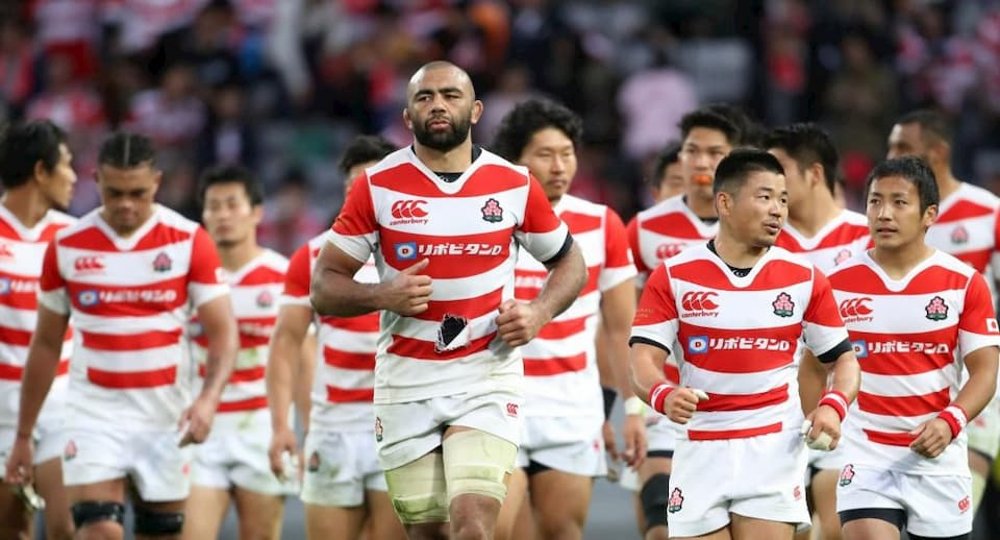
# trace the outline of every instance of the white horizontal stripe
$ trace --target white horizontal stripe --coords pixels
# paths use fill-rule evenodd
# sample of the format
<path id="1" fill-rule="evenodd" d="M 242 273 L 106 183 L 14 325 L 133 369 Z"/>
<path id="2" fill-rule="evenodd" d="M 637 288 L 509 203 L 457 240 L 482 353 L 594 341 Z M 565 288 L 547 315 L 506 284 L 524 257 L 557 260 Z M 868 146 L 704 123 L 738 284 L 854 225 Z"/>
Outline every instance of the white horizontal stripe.
<path id="1" fill-rule="evenodd" d="M 197 308 L 215 299 L 223 296 L 229 294 L 229 286 L 223 283 L 217 284 L 203 284 L 191 282 L 188 285 L 190 302 L 193 307 Z"/>
<path id="2" fill-rule="evenodd" d="M 64 288 L 60 288 L 47 291 L 39 290 L 38 299 L 39 304 L 58 314 L 65 315 L 69 315 L 70 307 L 70 301 Z"/>
<path id="3" fill-rule="evenodd" d="M 279 304 L 281 307 L 288 306 L 298 306 L 312 309 L 312 307 L 309 295 L 299 296 L 294 296 L 286 294 L 281 294 Z"/>
<path id="4" fill-rule="evenodd" d="M 432 300 L 441 301 L 466 300 L 487 294 L 504 285 L 513 286 L 513 273 L 514 261 L 513 257 L 509 257 L 492 269 L 477 275 L 459 278 L 447 279 L 432 279 Z M 381 281 L 389 281 L 397 275 L 397 271 L 387 266 L 382 269 Z"/>
<path id="5" fill-rule="evenodd" d="M 779 422 L 783 423 L 783 430 L 798 429 L 803 417 L 798 404 L 797 394 L 790 393 L 788 399 L 784 402 L 774 405 L 756 409 L 733 411 L 709 412 L 696 411 L 693 418 L 687 425 L 682 427 L 686 438 L 686 430 L 709 430 L 713 431 L 746 429 L 762 427 Z"/>
<path id="6" fill-rule="evenodd" d="M 926 235 L 926 242 L 930 245 L 953 254 L 973 252 L 983 250 L 993 250 L 995 241 L 994 226 L 996 217 L 993 213 L 982 216 L 962 219 L 945 223 L 936 223 L 929 228 Z M 960 245 L 960 249 L 956 249 L 956 245 L 951 239 L 954 230 L 960 227 L 964 228 L 968 236 L 967 240 Z"/>
<path id="7" fill-rule="evenodd" d="M 888 334 L 914 334 L 941 330 L 956 325 L 964 307 L 965 295 L 964 289 L 949 289 L 921 295 L 900 294 L 888 295 L 867 294 L 856 292 L 833 291 L 838 305 L 846 301 L 870 297 L 871 301 L 859 301 L 860 305 L 868 307 L 873 312 L 866 315 L 849 315 L 845 318 L 845 322 L 851 330 L 865 332 Z M 925 309 L 936 296 L 944 299 L 948 307 L 947 318 L 940 320 L 927 319 Z M 875 282 L 881 288 L 881 282 Z"/>
<path id="8" fill-rule="evenodd" d="M 447 237 L 493 233 L 503 229 L 513 227 L 522 221 L 528 190 L 527 183 L 518 187 L 504 191 L 474 196 L 448 196 L 438 197 L 418 196 L 380 186 L 370 186 L 371 194 L 377 216 L 377 220 L 381 225 L 402 233 L 411 233 Z M 419 200 L 425 202 L 420 207 L 428 214 L 420 218 L 405 219 L 392 216 L 391 213 L 394 203 L 403 200 Z M 482 219 L 484 204 L 491 198 L 497 201 L 503 213 L 503 221 L 496 223 Z M 454 226 L 460 222 L 462 227 Z"/>
<path id="9" fill-rule="evenodd" d="M 106 286 L 139 286 L 182 277 L 188 274 L 191 267 L 191 257 L 193 236 L 187 240 L 140 251 L 114 252 L 104 252 L 86 249 L 79 249 L 59 245 L 57 252 L 60 272 L 68 281 Z M 75 267 L 77 259 L 96 259 L 103 263 L 103 270 L 77 271 Z M 164 271 L 154 271 L 153 262 L 161 254 L 166 254 L 170 260 L 170 268 Z"/>
<path id="10" fill-rule="evenodd" d="M 35 329 L 37 321 L 37 310 L 18 309 L 4 305 L 0 305 L 0 326 L 17 329 L 33 331 Z"/>
<path id="11" fill-rule="evenodd" d="M 746 290 L 730 291 L 715 289 L 674 277 L 671 284 L 673 288 L 678 313 L 682 322 L 724 330 L 745 330 L 751 328 L 777 328 L 800 323 L 807 308 L 813 282 L 807 281 L 767 290 Z M 707 316 L 696 315 L 702 310 L 693 311 L 684 309 L 683 304 L 684 294 L 715 291 L 716 295 L 711 300 L 720 307 L 709 311 Z M 789 294 L 794 305 L 791 317 L 783 317 L 775 314 L 773 304 L 781 292 Z"/>
<path id="12" fill-rule="evenodd" d="M 892 432 L 905 432 L 913 429 L 920 424 L 937 416 L 937 412 L 912 417 L 904 416 L 892 416 L 876 414 L 860 410 L 855 402 L 853 407 L 847 418 L 851 419 L 850 421 L 860 428 L 871 429 L 879 431 Z"/>
<path id="13" fill-rule="evenodd" d="M 569 308 L 554 319 L 554 321 L 564 321 L 586 317 L 595 316 L 600 312 L 601 294 L 597 291 L 593 291 L 579 297 L 571 304 Z"/>
<path id="14" fill-rule="evenodd" d="M 996 347 L 1000 346 L 1000 335 L 987 335 L 974 333 L 959 329 L 958 336 L 958 344 L 963 358 L 973 352 L 984 347 Z"/>
<path id="15" fill-rule="evenodd" d="M 552 231 L 540 233 L 529 233 L 521 231 L 515 231 L 515 237 L 521 246 L 522 246 L 534 257 L 543 263 L 553 258 L 560 250 L 564 244 L 568 231 L 567 227 L 564 223 L 560 222 L 559 226 Z"/>
<path id="16" fill-rule="evenodd" d="M 631 332 L 631 337 L 636 338 L 640 338 L 652 341 L 668 348 L 673 355 L 677 327 L 676 321 L 673 320 L 655 324 L 638 326 L 633 326 Z"/>
<path id="17" fill-rule="evenodd" d="M 231 288 L 231 295 L 233 311 L 239 318 L 252 317 L 263 317 L 275 315 L 277 310 L 276 306 L 278 297 L 281 293 L 283 286 L 279 281 L 275 283 L 250 286 L 236 286 Z M 262 294 L 270 296 L 271 304 L 262 306 L 258 302 Z"/>
<path id="18" fill-rule="evenodd" d="M 322 325 L 321 329 L 318 335 L 319 343 L 324 346 L 337 350 L 353 353 L 364 353 L 369 352 L 374 353 L 377 344 L 378 332 L 358 332 Z M 322 354 L 320 358 L 322 361 Z"/>
<path id="19" fill-rule="evenodd" d="M 77 348 L 78 352 L 74 355 L 73 362 L 83 362 L 86 366 L 114 372 L 129 372 L 155 370 L 183 364 L 187 356 L 185 348 L 179 345 L 168 346 L 138 351 L 122 351 L 92 350 L 82 346 Z"/>
<path id="20" fill-rule="evenodd" d="M 634 265 L 630 264 L 626 266 L 606 268 L 602 269 L 598 279 L 598 287 L 602 292 L 612 289 L 637 275 L 636 269 Z"/>
<path id="21" fill-rule="evenodd" d="M 770 370 L 751 373 L 722 373 L 703 369 L 684 361 L 680 367 L 682 385 L 702 390 L 710 393 L 727 394 L 753 394 L 762 392 L 788 384 L 791 393 L 798 383 L 791 380 L 796 376 L 798 369 L 794 364 Z"/>
<path id="22" fill-rule="evenodd" d="M 377 233 L 373 232 L 352 236 L 342 235 L 331 230 L 328 241 L 358 261 L 364 262 L 368 260 L 375 248 L 377 241 Z"/>
<path id="23" fill-rule="evenodd" d="M 957 385 L 957 371 L 950 365 L 949 368 L 935 370 L 923 373 L 910 375 L 885 375 L 869 373 L 863 373 L 861 379 L 861 391 L 882 396 L 898 396 L 902 397 L 924 395 Z"/>
<path id="24" fill-rule="evenodd" d="M 163 312 L 145 317 L 102 317 L 79 312 L 74 312 L 73 321 L 76 328 L 81 330 L 104 334 L 123 335 L 136 334 L 151 331 L 172 331 L 187 324 L 186 310 L 182 307 L 169 312 Z"/>
<path id="25" fill-rule="evenodd" d="M 843 327 L 831 327 L 813 323 L 807 322 L 804 325 L 802 340 L 805 340 L 807 346 L 817 356 L 828 352 L 842 342 L 848 339 L 849 335 L 847 330 Z"/>

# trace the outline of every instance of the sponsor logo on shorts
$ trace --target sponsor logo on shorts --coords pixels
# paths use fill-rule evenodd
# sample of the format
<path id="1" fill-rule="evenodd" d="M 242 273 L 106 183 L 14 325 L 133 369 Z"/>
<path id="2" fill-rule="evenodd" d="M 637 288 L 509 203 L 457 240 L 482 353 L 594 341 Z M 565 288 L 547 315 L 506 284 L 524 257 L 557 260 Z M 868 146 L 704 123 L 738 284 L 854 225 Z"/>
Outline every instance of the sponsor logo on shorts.
<path id="1" fill-rule="evenodd" d="M 966 512 L 971 508 L 971 502 L 969 496 L 966 496 L 959 501 L 958 502 L 958 506 L 960 513 L 964 514 Z"/>
<path id="2" fill-rule="evenodd" d="M 76 457 L 77 453 L 77 448 L 74 441 L 71 440 L 66 444 L 63 457 L 65 461 L 70 461 Z"/>
<path id="3" fill-rule="evenodd" d="M 926 318 L 933 321 L 938 321 L 946 319 L 948 315 L 948 305 L 946 304 L 944 299 L 939 296 L 934 296 L 930 301 L 926 307 L 925 305 Z"/>
<path id="4" fill-rule="evenodd" d="M 841 487 L 847 486 L 851 484 L 855 475 L 854 468 L 852 464 L 847 464 L 843 469 L 840 475 L 838 483 Z"/>
<path id="5" fill-rule="evenodd" d="M 319 470 L 321 461 L 318 452 L 314 451 L 310 456 L 307 466 L 307 470 L 310 472 L 316 472 Z"/>
<path id="6" fill-rule="evenodd" d="M 495 198 L 491 198 L 486 201 L 483 208 L 481 208 L 483 220 L 491 223 L 500 223 L 503 219 L 503 210 L 498 202 Z"/>
<path id="7" fill-rule="evenodd" d="M 796 486 L 794 487 L 793 492 L 793 496 L 794 500 L 798 501 L 802 499 L 802 493 L 801 486 Z"/>
<path id="8" fill-rule="evenodd" d="M 774 314 L 780 317 L 791 317 L 794 313 L 794 309 L 795 305 L 790 295 L 786 292 L 780 292 L 772 304 Z"/>
<path id="9" fill-rule="evenodd" d="M 679 512 L 682 508 L 684 500 L 681 488 L 674 488 L 668 500 L 668 506 L 667 508 L 669 513 L 675 513 Z"/>
<path id="10" fill-rule="evenodd" d="M 374 431 L 375 429 L 376 442 L 382 442 L 383 438 L 383 428 L 381 420 L 379 417 L 376 417 Z"/>
<path id="11" fill-rule="evenodd" d="M 515 403 L 509 402 L 506 405 L 506 409 L 507 415 L 516 418 L 518 415 L 518 410 L 519 406 Z"/>

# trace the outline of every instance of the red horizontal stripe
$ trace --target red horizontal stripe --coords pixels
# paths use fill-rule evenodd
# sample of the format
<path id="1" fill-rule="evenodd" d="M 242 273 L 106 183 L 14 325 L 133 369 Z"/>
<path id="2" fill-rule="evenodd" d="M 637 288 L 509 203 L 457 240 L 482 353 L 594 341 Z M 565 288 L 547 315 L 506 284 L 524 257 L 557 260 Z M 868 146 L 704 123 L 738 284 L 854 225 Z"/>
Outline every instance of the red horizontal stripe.
<path id="1" fill-rule="evenodd" d="M 467 346 L 452 350 L 437 352 L 435 342 L 409 338 L 394 334 L 392 338 L 392 342 L 388 348 L 389 353 L 404 357 L 421 360 L 445 361 L 468 356 L 486 350 L 489 344 L 496 336 L 496 331 L 472 341 Z"/>
<path id="2" fill-rule="evenodd" d="M 175 384 L 178 366 L 170 366 L 162 369 L 143 371 L 119 372 L 103 370 L 91 367 L 87 368 L 87 379 L 99 387 L 122 389 L 137 388 L 148 388 Z"/>
<path id="3" fill-rule="evenodd" d="M 193 233 L 172 227 L 163 223 L 158 223 L 148 231 L 130 251 L 142 251 L 160 248 L 188 240 L 192 237 Z M 89 227 L 59 240 L 59 245 L 90 251 L 113 252 L 121 251 L 98 227 Z"/>
<path id="4" fill-rule="evenodd" d="M 583 332 L 586 326 L 587 317 L 581 317 L 573 319 L 550 322 L 542 327 L 536 337 L 541 339 L 560 340 L 575 336 Z"/>
<path id="5" fill-rule="evenodd" d="M 104 334 L 85 331 L 81 331 L 83 346 L 90 349 L 113 351 L 132 351 L 171 346 L 178 344 L 181 337 L 181 329 L 170 331 L 149 331 L 136 334 Z"/>
<path id="6" fill-rule="evenodd" d="M 867 429 L 862 429 L 869 440 L 880 444 L 904 447 L 908 447 L 916 438 L 905 432 L 893 433 L 879 431 Z"/>
<path id="7" fill-rule="evenodd" d="M 675 365 L 671 363 L 664 363 L 663 371 L 667 381 L 673 384 L 679 384 L 680 379 L 680 375 L 679 368 Z"/>
<path id="8" fill-rule="evenodd" d="M 374 352 L 368 353 L 361 353 L 347 352 L 324 345 L 323 350 L 324 362 L 330 366 L 343 369 L 371 371 L 375 369 L 375 356 Z"/>
<path id="9" fill-rule="evenodd" d="M 439 322 L 447 315 L 454 315 L 464 317 L 468 320 L 472 320 L 492 312 L 497 313 L 503 297 L 503 289 L 500 288 L 480 296 L 466 299 L 446 301 L 442 300 L 433 300 L 428 303 L 428 309 L 414 317 L 421 320 Z"/>
<path id="10" fill-rule="evenodd" d="M 33 332 L 8 327 L 0 326 L 0 343 L 16 346 L 29 346 Z"/>
<path id="11" fill-rule="evenodd" d="M 898 417 L 908 417 L 919 416 L 939 412 L 945 408 L 951 401 L 949 388 L 945 388 L 936 392 L 914 396 L 883 396 L 862 391 L 858 393 L 857 402 L 860 410 L 868 413 Z"/>
<path id="12" fill-rule="evenodd" d="M 758 409 L 783 403 L 788 400 L 788 383 L 765 392 L 754 394 L 723 394 L 707 393 L 710 399 L 699 403 L 697 407 L 699 411 L 708 412 L 737 411 Z"/>
<path id="13" fill-rule="evenodd" d="M 829 234 L 823 237 L 815 247 L 811 247 L 807 249 L 802 246 L 794 236 L 783 229 L 777 238 L 775 244 L 776 245 L 794 253 L 799 253 L 837 247 L 846 247 L 855 241 L 869 234 L 869 228 L 865 225 L 855 225 L 844 223 Z"/>
<path id="14" fill-rule="evenodd" d="M 188 279 L 186 275 L 175 278 L 147 284 L 128 286 L 114 286 L 83 283 L 73 280 L 67 282 L 67 293 L 74 307 L 80 312 L 103 317 L 138 317 L 156 315 L 176 309 L 185 305 L 188 299 L 187 291 Z"/>
<path id="15" fill-rule="evenodd" d="M 224 402 L 220 403 L 217 409 L 217 413 L 245 412 L 248 411 L 264 409 L 268 407 L 267 396 L 259 396 L 238 401 Z"/>
<path id="16" fill-rule="evenodd" d="M 343 388 L 327 385 L 327 401 L 331 403 L 343 403 L 364 402 L 369 403 L 373 401 L 374 392 L 372 388 L 353 389 Z"/>
<path id="17" fill-rule="evenodd" d="M 981 250 L 959 253 L 952 253 L 952 255 L 971 266 L 981 273 L 985 272 L 985 270 L 991 259 L 992 251 L 988 249 Z"/>
<path id="18" fill-rule="evenodd" d="M 409 163 L 403 163 L 397 166 L 378 172 L 370 177 L 371 185 L 388 189 L 401 194 L 416 197 L 443 197 L 447 195 L 419 169 Z M 459 197 L 489 196 L 501 192 L 521 187 L 528 189 L 528 178 L 513 168 L 496 165 L 482 165 L 465 182 L 460 190 L 452 196 Z M 441 215 L 439 219 L 449 218 Z"/>
<path id="19" fill-rule="evenodd" d="M 851 293 L 870 295 L 889 295 L 898 296 L 907 295 L 940 294 L 941 290 L 953 289 L 960 290 L 965 288 L 969 278 L 959 272 L 940 266 L 929 266 L 910 278 L 905 288 L 901 291 L 890 290 L 886 288 L 882 279 L 870 268 L 866 265 L 856 265 L 836 272 L 831 278 L 831 283 L 836 290 Z"/>
<path id="20" fill-rule="evenodd" d="M 238 383 L 258 381 L 264 378 L 266 373 L 265 366 L 257 366 L 252 368 L 240 369 L 234 369 L 228 381 L 230 383 Z M 204 378 L 207 374 L 207 367 L 203 364 L 198 364 L 198 376 Z"/>
<path id="21" fill-rule="evenodd" d="M 378 332 L 380 329 L 380 317 L 378 311 L 363 315 L 352 317 L 341 317 L 325 316 L 321 318 L 321 323 L 332 328 L 356 332 Z"/>
<path id="22" fill-rule="evenodd" d="M 566 224 L 570 232 L 575 235 L 585 233 L 591 231 L 600 229 L 603 222 L 602 216 L 597 216 L 569 211 L 563 211 L 559 216 L 562 221 Z"/>
<path id="23" fill-rule="evenodd" d="M 947 224 L 959 221 L 993 214 L 995 210 L 987 206 L 977 204 L 969 200 L 960 200 L 946 210 L 936 219 L 935 224 Z"/>
<path id="24" fill-rule="evenodd" d="M 698 283 L 719 291 L 747 291 L 770 290 L 789 287 L 803 283 L 808 283 L 813 279 L 811 268 L 789 261 L 779 259 L 767 262 L 764 267 L 759 270 L 752 283 L 746 287 L 738 287 L 730 281 L 730 277 L 718 265 L 707 259 L 696 259 L 672 266 L 669 273 L 673 279 Z"/>
<path id="25" fill-rule="evenodd" d="M 687 215 L 681 212 L 672 212 L 644 220 L 639 223 L 640 229 L 661 235 L 675 238 L 692 239 L 700 239 L 701 235 L 698 229 Z"/>
<path id="26" fill-rule="evenodd" d="M 863 332 L 851 332 L 851 341 L 864 340 L 867 344 L 868 356 L 859 360 L 862 373 L 884 375 L 909 375 L 925 373 L 943 368 L 956 362 L 953 354 L 957 341 L 957 327 L 951 326 L 934 331 L 912 334 L 890 334 L 886 335 Z M 929 354 L 924 352 L 888 353 L 874 353 L 873 343 L 883 341 L 917 342 L 936 346 L 948 345 L 950 352 Z"/>
<path id="27" fill-rule="evenodd" d="M 435 235 L 423 235 L 394 230 L 390 227 L 381 227 L 380 232 L 380 242 L 382 253 L 388 265 L 398 270 L 402 270 L 425 258 L 429 259 L 429 263 L 421 273 L 435 279 L 448 279 L 467 278 L 479 275 L 494 269 L 509 258 L 513 228 L 508 228 L 486 233 L 453 236 Z M 395 245 L 410 242 L 415 243 L 419 250 L 438 245 L 459 246 L 454 254 L 426 254 L 418 251 L 412 258 L 401 260 L 397 257 Z M 491 250 L 496 249 L 497 253 L 493 255 L 480 255 L 467 253 L 462 246 L 474 246 L 477 250 L 484 245 Z"/>
<path id="28" fill-rule="evenodd" d="M 270 337 L 266 336 L 252 334 L 239 333 L 239 349 L 251 349 L 263 346 L 268 345 Z"/>
<path id="29" fill-rule="evenodd" d="M 679 345 L 685 349 L 684 361 L 703 369 L 721 373 L 757 373 L 776 369 L 792 363 L 795 349 L 802 327 L 800 323 L 781 327 L 762 329 L 755 329 L 751 332 L 745 329 L 717 329 L 685 323 L 682 318 Z M 788 350 L 784 351 L 750 350 L 731 349 L 727 350 L 712 350 L 699 354 L 688 352 L 688 339 L 693 336 L 706 336 L 710 339 L 736 339 L 745 338 L 782 340 L 789 343 Z"/>
<path id="30" fill-rule="evenodd" d="M 587 358 L 585 353 L 581 353 L 577 355 L 568 357 L 557 357 L 548 359 L 532 358 L 524 358 L 524 374 L 527 376 L 549 376 L 572 372 L 579 372 L 586 368 L 587 362 Z"/>
<path id="31" fill-rule="evenodd" d="M 782 423 L 778 422 L 770 425 L 752 428 L 729 430 L 688 430 L 688 436 L 689 440 L 697 441 L 714 440 L 722 440 L 746 438 L 780 432 L 782 428 Z"/>
<path id="32" fill-rule="evenodd" d="M 244 276 L 236 285 L 241 286 L 269 285 L 273 284 L 278 285 L 283 285 L 285 281 L 285 274 L 279 270 L 266 266 L 259 266 Z"/>
<path id="33" fill-rule="evenodd" d="M 0 380 L 13 381 L 20 381 L 23 377 L 23 367 L 10 364 L 0 364 Z M 69 370 L 69 360 L 62 360 L 57 364 L 56 376 L 61 376 L 67 374 Z"/>

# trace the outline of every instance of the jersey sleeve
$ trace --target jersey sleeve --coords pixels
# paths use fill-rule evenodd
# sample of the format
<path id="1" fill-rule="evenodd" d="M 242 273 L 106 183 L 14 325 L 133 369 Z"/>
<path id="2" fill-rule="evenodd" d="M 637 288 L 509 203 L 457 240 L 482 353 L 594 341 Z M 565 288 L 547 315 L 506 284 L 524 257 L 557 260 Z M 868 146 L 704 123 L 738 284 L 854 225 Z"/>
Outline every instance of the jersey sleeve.
<path id="1" fill-rule="evenodd" d="M 628 246 L 625 233 L 625 227 L 617 213 L 607 207 L 605 219 L 605 262 L 598 279 L 598 286 L 601 291 L 605 291 L 615 287 L 636 275 L 636 271 L 631 250 Z"/>
<path id="2" fill-rule="evenodd" d="M 519 244 L 525 248 L 536 260 L 544 262 L 549 261 L 556 256 L 567 242 L 567 238 L 569 234 L 568 228 L 555 214 L 539 182 L 532 176 L 529 181 L 528 194 L 522 220 L 517 224 L 514 234 Z"/>
<path id="3" fill-rule="evenodd" d="M 52 240 L 48 245 L 44 255 L 37 298 L 39 303 L 54 312 L 63 315 L 70 315 L 70 303 L 65 281 L 58 267 L 57 246 L 56 241 Z"/>
<path id="4" fill-rule="evenodd" d="M 813 284 L 809 304 L 806 309 L 803 321 L 805 342 L 812 352 L 817 356 L 823 355 L 849 338 L 838 309 L 829 280 L 820 270 L 813 268 Z"/>
<path id="5" fill-rule="evenodd" d="M 375 251 L 377 243 L 377 222 L 369 182 L 367 175 L 362 175 L 353 183 L 342 208 L 332 226 L 332 231 L 328 238 L 331 243 L 355 259 L 362 262 L 367 261 L 370 255 Z"/>
<path id="6" fill-rule="evenodd" d="M 188 291 L 193 307 L 197 308 L 214 299 L 229 293 L 229 287 L 223 278 L 220 258 L 214 243 L 206 231 L 199 226 L 195 232 L 192 246 L 191 261 L 188 276 Z"/>
<path id="7" fill-rule="evenodd" d="M 281 299 L 281 305 L 295 305 L 307 307 L 311 307 L 310 301 L 311 261 L 309 243 L 301 247 L 295 252 L 290 260 L 285 279 L 284 289 Z"/>
<path id="8" fill-rule="evenodd" d="M 978 349 L 990 346 L 1000 346 L 1000 331 L 988 287 L 982 275 L 977 272 L 972 275 L 966 288 L 963 310 L 959 317 L 959 330 L 958 343 L 962 358 Z"/>
<path id="9" fill-rule="evenodd" d="M 660 265 L 650 276 L 642 293 L 633 322 L 633 326 L 629 343 L 647 343 L 661 348 L 672 354 L 672 345 L 676 339 L 679 326 L 676 304 L 665 265 Z"/>

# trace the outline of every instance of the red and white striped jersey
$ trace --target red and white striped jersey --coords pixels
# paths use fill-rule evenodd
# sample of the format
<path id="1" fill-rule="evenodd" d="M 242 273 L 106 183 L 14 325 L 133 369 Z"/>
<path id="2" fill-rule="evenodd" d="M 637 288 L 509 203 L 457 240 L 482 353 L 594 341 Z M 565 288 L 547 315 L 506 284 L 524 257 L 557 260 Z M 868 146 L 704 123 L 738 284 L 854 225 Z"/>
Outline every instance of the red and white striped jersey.
<path id="1" fill-rule="evenodd" d="M 963 182 L 956 191 L 940 202 L 938 219 L 930 227 L 926 235 L 927 244 L 954 256 L 970 265 L 985 276 L 992 293 L 996 295 L 994 280 L 997 279 L 1000 266 L 1000 221 L 997 216 L 1000 211 L 1000 200 L 988 190 Z"/>
<path id="2" fill-rule="evenodd" d="M 865 250 L 869 244 L 870 234 L 866 216 L 849 210 L 844 210 L 819 230 L 815 236 L 809 239 L 787 222 L 777 238 L 775 245 L 783 248 L 792 253 L 800 254 L 823 272 L 828 273 L 836 266 Z"/>
<path id="3" fill-rule="evenodd" d="M 387 156 L 355 182 L 332 229 L 330 241 L 356 259 L 365 262 L 373 252 L 381 281 L 392 280 L 400 271 L 425 258 L 430 261 L 423 273 L 433 278 L 433 290 L 428 310 L 410 318 L 386 311 L 382 314 L 375 375 L 375 403 L 397 403 L 450 395 L 460 391 L 487 391 L 508 383 L 518 388 L 522 371 L 521 354 L 500 340 L 495 322 L 501 302 L 513 298 L 515 262 L 519 245 L 543 262 L 558 255 L 568 239 L 568 230 L 554 213 L 539 183 L 523 167 L 515 166 L 488 151 L 483 152 L 455 182 L 445 182 L 418 160 L 410 146 Z"/>
<path id="4" fill-rule="evenodd" d="M 738 277 L 706 246 L 693 247 L 666 261 L 652 273 L 641 298 L 631 337 L 661 347 L 676 355 L 680 369 L 680 385 L 705 391 L 710 399 L 701 402 L 691 421 L 680 429 L 680 439 L 709 440 L 740 438 L 799 429 L 803 419 L 796 385 L 802 340 L 818 357 L 848 339 L 827 278 L 805 260 L 778 247 L 770 248 L 746 277 Z"/>
<path id="5" fill-rule="evenodd" d="M 80 337 L 73 350 L 71 376 L 72 399 L 68 403 L 69 418 L 77 425 L 113 426 L 134 429 L 174 429 L 183 410 L 189 405 L 192 363 L 185 328 L 190 318 L 190 310 L 229 292 L 222 278 L 218 254 L 210 237 L 199 225 L 158 204 L 151 217 L 128 238 L 122 238 L 100 217 L 101 207 L 86 215 L 75 225 L 59 231 L 45 253 L 38 301 L 57 313 L 71 314 Z"/>
<path id="6" fill-rule="evenodd" d="M 688 206 L 683 194 L 664 200 L 634 216 L 627 226 L 629 245 L 635 258 L 635 263 L 640 276 L 640 286 L 654 269 L 658 267 L 662 261 L 693 245 L 703 244 L 718 233 L 718 222 L 707 223 L 697 216 Z"/>
<path id="7" fill-rule="evenodd" d="M 288 260 L 276 252 L 267 249 L 237 271 L 231 273 L 223 269 L 225 280 L 229 285 L 233 309 L 237 321 L 239 340 L 239 349 L 233 372 L 223 391 L 217 411 L 216 421 L 239 421 L 244 415 L 224 413 L 243 413 L 251 411 L 266 411 L 268 407 L 265 378 L 265 372 L 270 339 L 277 317 L 280 299 L 288 266 Z M 192 321 L 192 347 L 198 371 L 198 379 L 194 389 L 196 393 L 201 390 L 205 373 L 208 341 L 196 317 Z"/>
<path id="8" fill-rule="evenodd" d="M 861 389 L 844 425 L 844 457 L 848 463 L 885 467 L 913 474 L 968 474 L 965 431 L 938 457 L 930 461 L 910 450 L 909 444 L 915 439 L 907 433 L 935 416 L 951 403 L 960 390 L 963 357 L 983 347 L 1000 345 L 1000 336 L 990 295 L 983 277 L 961 261 L 941 251 L 937 251 L 900 280 L 890 279 L 866 252 L 837 268 L 829 277 L 862 370 Z"/>
<path id="9" fill-rule="evenodd" d="M 603 416 L 602 401 L 594 346 L 597 330 L 602 293 L 634 277 L 636 272 L 626 241 L 624 226 L 619 216 L 607 206 L 594 203 L 566 194 L 553 209 L 567 226 L 581 250 L 587 267 L 588 279 L 577 299 L 568 309 L 542 328 L 536 338 L 521 348 L 524 361 L 526 406 L 523 411 L 530 416 Z M 515 296 L 518 300 L 531 301 L 537 297 L 548 276 L 546 268 L 528 253 L 520 252 L 516 263 Z"/>
<path id="10" fill-rule="evenodd" d="M 379 332 L 379 312 L 373 312 L 361 316 L 346 318 L 327 316 L 316 318 L 318 345 L 315 374 L 311 396 L 310 428 L 328 431 L 372 431 L 374 427 L 373 396 L 375 357 Z M 283 305 L 298 305 L 312 309 L 309 298 L 310 284 L 315 261 L 329 236 L 328 231 L 312 239 L 292 255 L 282 300 Z M 369 259 L 355 275 L 355 280 L 365 283 L 376 283 L 380 280 L 373 260 Z"/>
<path id="11" fill-rule="evenodd" d="M 0 204 L 0 426 L 16 427 L 17 421 L 22 377 L 31 337 L 36 330 L 37 314 L 37 295 L 44 254 L 48 244 L 59 230 L 74 223 L 76 219 L 51 209 L 34 227 L 28 229 L 4 206 Z M 39 423 L 57 422 L 62 419 L 66 396 L 70 355 L 72 351 L 72 332 L 68 331 L 64 342 L 56 377 L 40 413 Z"/>

